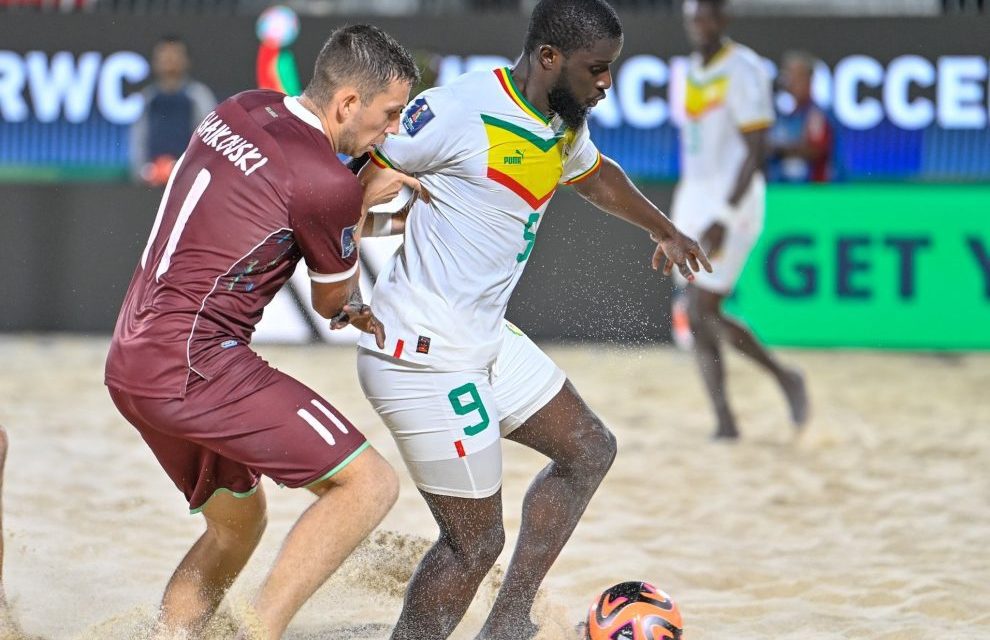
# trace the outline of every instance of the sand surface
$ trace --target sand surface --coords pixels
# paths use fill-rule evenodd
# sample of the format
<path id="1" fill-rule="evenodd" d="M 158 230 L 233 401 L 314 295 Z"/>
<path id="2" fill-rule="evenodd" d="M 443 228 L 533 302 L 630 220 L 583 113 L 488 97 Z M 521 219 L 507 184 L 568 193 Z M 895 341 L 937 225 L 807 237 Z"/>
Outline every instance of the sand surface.
<path id="1" fill-rule="evenodd" d="M 584 346 L 547 348 L 586 399 L 617 434 L 620 448 L 616 463 L 547 580 L 536 610 L 543 640 L 564 640 L 598 591 L 621 580 L 645 579 L 670 592 L 683 608 L 687 639 L 973 639 L 990 637 L 990 355 L 935 356 L 880 353 L 796 351 L 783 354 L 806 370 L 813 394 L 814 416 L 804 435 L 796 437 L 787 423 L 784 403 L 773 383 L 740 357 L 730 360 L 731 390 L 745 439 L 734 445 L 710 443 L 711 418 L 690 356 L 666 348 L 624 349 Z M 122 640 L 142 637 L 171 571 L 202 528 L 136 433 L 114 410 L 101 381 L 106 338 L 0 337 L 0 419 L 11 435 L 5 489 L 6 591 L 25 632 L 49 639 Z M 360 393 L 350 347 L 260 347 L 272 363 L 312 386 L 341 408 L 400 471 L 403 492 L 382 526 L 296 618 L 286 639 L 384 638 L 397 615 L 405 582 L 435 531 L 431 517 L 406 475 L 390 437 Z M 271 521 L 261 547 L 231 594 L 234 612 L 259 582 L 288 528 L 310 499 L 305 493 L 267 485 Z M 500 564 L 507 562 L 518 525 L 521 496 L 544 460 L 513 443 L 506 443 L 504 496 L 509 540 Z M 483 585 L 454 639 L 471 639 L 480 626 L 498 583 L 498 568 Z M 230 637 L 223 623 L 214 640 Z"/>

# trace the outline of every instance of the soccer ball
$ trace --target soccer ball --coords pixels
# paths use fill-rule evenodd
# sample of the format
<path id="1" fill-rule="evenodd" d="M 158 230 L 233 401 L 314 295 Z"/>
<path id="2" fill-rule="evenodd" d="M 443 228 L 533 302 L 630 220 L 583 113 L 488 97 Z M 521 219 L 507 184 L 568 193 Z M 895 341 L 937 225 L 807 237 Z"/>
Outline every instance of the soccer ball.
<path id="1" fill-rule="evenodd" d="M 256 24 L 256 33 L 260 41 L 265 45 L 283 48 L 293 44 L 299 32 L 299 20 L 295 12 L 287 6 L 276 5 L 270 7 L 261 13 Z"/>
<path id="2" fill-rule="evenodd" d="M 648 583 L 633 581 L 620 583 L 604 591 L 590 607 L 587 623 L 587 640 L 680 640 L 683 626 L 682 617 L 678 606 L 667 594 Z"/>

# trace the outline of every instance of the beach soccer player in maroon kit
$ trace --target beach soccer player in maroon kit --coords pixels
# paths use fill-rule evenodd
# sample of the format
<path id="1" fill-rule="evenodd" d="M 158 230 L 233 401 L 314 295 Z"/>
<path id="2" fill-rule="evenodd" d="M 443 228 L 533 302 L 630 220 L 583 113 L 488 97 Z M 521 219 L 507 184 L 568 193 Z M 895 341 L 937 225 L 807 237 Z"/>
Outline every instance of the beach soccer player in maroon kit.
<path id="1" fill-rule="evenodd" d="M 312 280 L 313 308 L 339 326 L 346 321 L 384 341 L 383 329 L 366 306 L 357 301 L 359 227 L 367 208 L 390 200 L 404 183 L 419 191 L 419 182 L 396 172 L 363 186 L 335 154 L 362 155 L 397 130 L 399 117 L 418 74 L 411 56 L 393 39 L 375 27 L 360 25 L 335 30 L 318 56 L 312 81 L 298 99 L 270 91 L 246 91 L 225 101 L 200 124 L 168 181 L 153 229 L 120 311 L 106 366 L 106 383 L 116 407 L 138 430 L 172 480 L 185 495 L 192 512 L 204 514 L 207 528 L 179 565 L 166 588 L 157 625 L 158 638 L 198 636 L 259 542 L 267 518 L 260 476 L 265 475 L 288 487 L 305 487 L 318 496 L 289 533 L 253 604 L 265 638 L 279 638 L 298 609 L 382 519 L 398 495 L 395 472 L 333 404 L 297 381 L 269 366 L 248 345 L 264 308 L 304 258 Z"/>

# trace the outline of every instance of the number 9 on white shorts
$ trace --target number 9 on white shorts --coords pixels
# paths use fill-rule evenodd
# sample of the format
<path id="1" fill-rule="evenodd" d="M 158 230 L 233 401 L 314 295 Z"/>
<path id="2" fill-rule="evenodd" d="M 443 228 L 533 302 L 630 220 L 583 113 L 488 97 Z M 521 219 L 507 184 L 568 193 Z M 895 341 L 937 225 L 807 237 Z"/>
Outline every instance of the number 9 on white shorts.
<path id="1" fill-rule="evenodd" d="M 521 425 L 560 391 L 566 379 L 564 372 L 527 337 L 508 323 L 503 332 L 500 351 L 492 367 L 455 371 L 444 371 L 399 360 L 364 349 L 358 349 L 358 374 L 365 394 L 392 434 L 414 481 L 421 490 L 429 493 L 471 498 L 489 497 L 499 489 L 502 475 L 500 439 Z"/>

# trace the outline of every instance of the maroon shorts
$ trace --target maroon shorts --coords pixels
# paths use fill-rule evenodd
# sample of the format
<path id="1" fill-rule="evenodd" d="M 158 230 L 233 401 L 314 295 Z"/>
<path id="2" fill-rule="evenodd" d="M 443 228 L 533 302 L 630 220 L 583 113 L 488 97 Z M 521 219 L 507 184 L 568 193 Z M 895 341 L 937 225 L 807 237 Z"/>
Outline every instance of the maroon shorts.
<path id="1" fill-rule="evenodd" d="M 329 477 L 341 469 L 368 446 L 366 439 L 339 411 L 306 386 L 273 368 L 246 346 L 240 346 L 219 374 L 208 380 L 193 375 L 185 398 L 164 399 L 140 397 L 110 386 L 110 395 L 122 415 L 137 428 L 169 476 L 186 497 L 193 513 L 199 512 L 214 493 L 223 489 L 240 496 L 253 492 L 263 474 L 288 487 L 302 487 Z"/>

